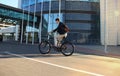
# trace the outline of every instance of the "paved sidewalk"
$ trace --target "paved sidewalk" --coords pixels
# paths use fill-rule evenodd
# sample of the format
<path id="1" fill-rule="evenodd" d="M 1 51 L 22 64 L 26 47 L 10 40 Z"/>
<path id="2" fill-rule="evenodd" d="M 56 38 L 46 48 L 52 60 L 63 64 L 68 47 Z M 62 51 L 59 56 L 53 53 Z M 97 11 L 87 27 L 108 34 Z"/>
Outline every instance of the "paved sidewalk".
<path id="1" fill-rule="evenodd" d="M 104 48 L 104 46 L 98 45 L 75 45 L 75 53 L 89 54 L 92 55 L 90 54 L 95 55 L 100 55 L 104 56 L 115 57 L 120 58 L 120 46 L 108 46 L 107 53 L 105 53 Z M 11 42 L 13 43 L 7 42 L 3 42 L 1 43 L 0 44 L 0 52 L 4 51 L 8 51 L 19 54 L 38 54 L 39 52 L 38 48 L 38 44 L 33 44 L 35 45 L 29 44 L 24 44 L 26 43 L 22 44 L 21 44 L 17 42 Z M 52 53 L 53 53 L 53 51 L 51 52 Z M 54 52 L 55 53 L 56 53 L 58 52 Z"/>
<path id="2" fill-rule="evenodd" d="M 101 55 L 105 56 L 116 57 L 120 58 L 120 46 L 109 46 L 107 47 L 107 51 L 106 53 L 104 49 L 106 48 L 104 46 L 98 45 L 76 45 L 76 48 L 77 52 L 81 53 L 90 54 Z"/>

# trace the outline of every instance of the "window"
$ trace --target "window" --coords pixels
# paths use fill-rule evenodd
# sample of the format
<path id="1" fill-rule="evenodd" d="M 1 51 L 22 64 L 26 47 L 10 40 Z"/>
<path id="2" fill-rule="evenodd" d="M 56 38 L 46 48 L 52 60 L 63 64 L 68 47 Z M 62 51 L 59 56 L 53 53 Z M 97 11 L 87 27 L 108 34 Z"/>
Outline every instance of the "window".
<path id="1" fill-rule="evenodd" d="M 68 1 L 90 1 L 88 0 L 65 0 Z"/>
<path id="2" fill-rule="evenodd" d="M 13 17 L 13 18 L 22 19 L 23 17 L 23 13 L 21 13 L 14 11 L 6 9 L 4 9 L 0 8 L 0 14 L 4 16 Z M 28 14 L 24 14 L 24 19 L 27 20 L 28 18 Z M 33 21 L 33 16 L 30 16 L 30 21 Z M 37 17 L 35 17 L 35 23 L 37 21 Z"/>

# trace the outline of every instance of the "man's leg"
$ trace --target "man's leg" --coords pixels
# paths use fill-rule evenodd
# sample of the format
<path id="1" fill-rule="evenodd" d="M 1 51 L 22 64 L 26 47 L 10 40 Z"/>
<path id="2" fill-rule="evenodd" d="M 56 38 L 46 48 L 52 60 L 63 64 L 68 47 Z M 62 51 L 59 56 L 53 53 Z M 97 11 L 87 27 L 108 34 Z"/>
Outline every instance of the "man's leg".
<path id="1" fill-rule="evenodd" d="M 67 33 L 61 35 L 60 34 L 57 36 L 58 46 L 61 46 L 61 42 L 65 36 L 66 37 L 67 37 Z"/>
<path id="2" fill-rule="evenodd" d="M 57 46 L 57 39 L 58 33 L 54 33 L 54 45 Z"/>

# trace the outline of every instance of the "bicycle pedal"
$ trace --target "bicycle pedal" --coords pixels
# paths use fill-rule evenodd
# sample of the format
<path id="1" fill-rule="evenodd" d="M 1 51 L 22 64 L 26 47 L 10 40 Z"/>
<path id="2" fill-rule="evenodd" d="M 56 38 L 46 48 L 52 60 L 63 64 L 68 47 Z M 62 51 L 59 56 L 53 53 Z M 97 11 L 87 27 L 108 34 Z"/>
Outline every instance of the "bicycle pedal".
<path id="1" fill-rule="evenodd" d="M 66 50 L 68 48 L 65 46 L 61 48 L 63 49 L 61 50 Z"/>
<path id="2" fill-rule="evenodd" d="M 54 50 L 58 51 L 58 52 L 62 50 L 58 47 L 54 47 Z"/>

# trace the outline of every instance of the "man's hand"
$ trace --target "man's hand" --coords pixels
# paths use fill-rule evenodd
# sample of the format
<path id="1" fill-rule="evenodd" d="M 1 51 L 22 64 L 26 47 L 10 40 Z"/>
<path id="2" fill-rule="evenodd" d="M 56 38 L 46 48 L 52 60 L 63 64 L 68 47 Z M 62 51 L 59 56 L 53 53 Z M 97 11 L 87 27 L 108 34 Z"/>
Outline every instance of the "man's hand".
<path id="1" fill-rule="evenodd" d="M 48 32 L 48 34 L 50 35 L 54 32 L 52 31 Z"/>

